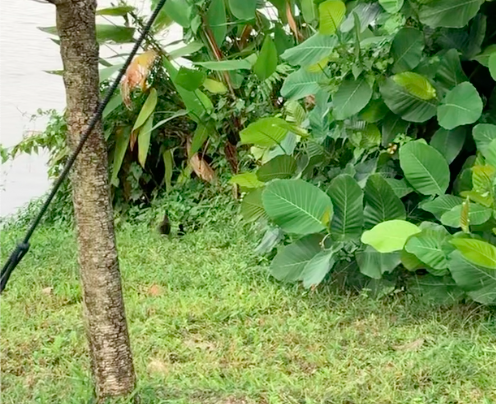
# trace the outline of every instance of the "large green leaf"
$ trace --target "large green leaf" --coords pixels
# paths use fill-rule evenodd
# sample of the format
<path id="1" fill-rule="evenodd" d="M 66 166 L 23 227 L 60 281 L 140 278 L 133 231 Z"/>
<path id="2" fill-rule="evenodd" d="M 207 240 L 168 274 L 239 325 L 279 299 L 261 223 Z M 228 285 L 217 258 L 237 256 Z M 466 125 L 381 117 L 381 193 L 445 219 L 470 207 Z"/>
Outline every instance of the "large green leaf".
<path id="1" fill-rule="evenodd" d="M 133 36 L 136 28 L 115 25 L 105 24 L 96 24 L 96 32 L 97 40 L 100 44 L 103 43 L 110 42 L 119 44 L 124 43 L 128 43 L 133 42 Z M 48 33 L 52 35 L 58 35 L 57 28 L 55 27 L 38 27 L 42 31 Z"/>
<path id="2" fill-rule="evenodd" d="M 281 56 L 282 59 L 295 66 L 300 66 L 304 67 L 313 65 L 319 62 L 332 53 L 337 43 L 337 37 L 317 34 L 315 34 L 297 46 L 287 49 Z"/>
<path id="3" fill-rule="evenodd" d="M 125 16 L 136 9 L 132 6 L 113 6 L 115 7 L 110 7 L 96 10 L 96 15 L 115 16 Z"/>
<path id="4" fill-rule="evenodd" d="M 480 303 L 485 304 L 496 304 L 496 270 L 477 265 L 465 258 L 460 251 L 455 251 L 450 255 L 449 268 L 451 273 L 458 286 L 467 292 L 471 298 Z"/>
<path id="5" fill-rule="evenodd" d="M 490 124 L 477 124 L 473 129 L 472 133 L 478 150 L 482 152 L 488 148 L 491 143 L 496 137 L 496 125 Z"/>
<path id="6" fill-rule="evenodd" d="M 121 93 L 119 92 L 113 96 L 103 111 L 102 116 L 103 120 L 104 119 L 117 108 L 123 103 L 123 101 Z"/>
<path id="7" fill-rule="evenodd" d="M 186 28 L 190 27 L 191 23 L 192 13 L 192 6 L 187 1 L 181 0 L 167 0 L 163 8 L 163 10 L 167 16 L 168 16 L 174 21 L 183 27 Z"/>
<path id="8" fill-rule="evenodd" d="M 496 247 L 482 240 L 463 238 L 454 238 L 450 241 L 456 248 L 457 250 L 461 252 L 464 258 L 476 265 L 491 269 L 496 270 Z"/>
<path id="9" fill-rule="evenodd" d="M 301 5 L 301 9 L 303 16 L 304 19 L 306 23 L 310 24 L 316 20 L 317 20 L 318 14 L 317 8 L 313 0 L 302 0 L 300 1 Z"/>
<path id="10" fill-rule="evenodd" d="M 405 250 L 410 253 L 415 255 L 418 259 L 429 266 L 429 270 L 433 275 L 442 276 L 446 274 L 446 270 L 448 267 L 448 256 L 454 250 L 448 242 L 451 237 L 448 231 L 443 226 L 431 224 L 432 225 L 422 229 L 420 233 L 413 235 L 407 242 L 405 246 Z"/>
<path id="11" fill-rule="evenodd" d="M 272 261 L 270 267 L 271 274 L 277 279 L 282 281 L 291 282 L 297 281 L 301 279 L 304 268 L 321 250 L 320 243 L 322 239 L 322 236 L 316 234 L 312 234 L 302 238 L 295 242 L 280 249 L 275 257 Z"/>
<path id="12" fill-rule="evenodd" d="M 153 111 L 149 116 L 145 122 L 140 128 L 138 135 L 138 159 L 142 167 L 145 168 L 145 165 L 149 150 L 152 131 L 154 116 Z"/>
<path id="13" fill-rule="evenodd" d="M 440 195 L 444 194 L 449 184 L 450 178 L 450 174 L 449 167 L 444 157 L 434 148 L 420 141 L 411 141 L 402 146 L 399 151 L 400 161 L 400 165 L 409 183 L 419 192 L 425 195 Z"/>
<path id="14" fill-rule="evenodd" d="M 419 97 L 411 93 L 407 88 L 396 83 L 392 78 L 388 78 L 380 88 L 381 93 L 388 108 L 406 121 L 415 122 L 424 122 L 433 117 L 436 113 L 437 100 L 435 98 L 427 100 Z"/>
<path id="15" fill-rule="evenodd" d="M 486 223 L 492 216 L 492 209 L 475 203 L 469 203 L 469 211 L 468 215 L 469 221 L 469 225 L 480 225 Z M 440 219 L 442 224 L 446 226 L 457 228 L 461 228 L 462 204 L 461 204 L 454 207 L 450 210 L 442 214 Z"/>
<path id="16" fill-rule="evenodd" d="M 437 112 L 439 124 L 446 129 L 452 129 L 461 125 L 470 124 L 476 122 L 480 117 L 482 113 L 483 105 L 482 101 L 475 87 L 469 82 L 463 82 L 448 92 L 446 96 L 438 107 Z"/>
<path id="17" fill-rule="evenodd" d="M 286 179 L 291 178 L 296 171 L 297 167 L 297 163 L 295 159 L 291 156 L 287 155 L 280 155 L 275 157 L 259 168 L 257 172 L 257 176 L 260 181 L 264 182 L 268 182 L 274 179 Z"/>
<path id="18" fill-rule="evenodd" d="M 197 70 L 189 69 L 185 67 L 181 66 L 177 75 L 175 79 L 176 84 L 179 85 L 187 90 L 192 91 L 196 90 L 202 85 L 206 78 L 205 72 Z"/>
<path id="19" fill-rule="evenodd" d="M 354 178 L 348 174 L 341 174 L 333 179 L 327 191 L 331 198 L 334 208 L 334 213 L 331 225 L 331 231 L 333 239 L 343 241 L 353 239 L 359 239 L 362 231 L 363 223 L 363 192 Z"/>
<path id="20" fill-rule="evenodd" d="M 258 188 L 253 191 L 245 195 L 241 203 L 240 211 L 245 221 L 250 222 L 258 220 L 262 217 L 266 216 L 262 201 L 262 194 L 263 188 Z"/>
<path id="21" fill-rule="evenodd" d="M 245 173 L 234 175 L 229 181 L 229 183 L 236 184 L 242 187 L 251 189 L 263 187 L 265 184 L 258 180 L 256 173 L 252 172 L 245 172 Z"/>
<path id="22" fill-rule="evenodd" d="M 476 56 L 472 59 L 477 61 L 481 64 L 486 67 L 489 67 L 489 61 L 490 57 L 494 54 L 496 54 L 496 44 L 492 44 L 483 49 L 485 50 Z"/>
<path id="23" fill-rule="evenodd" d="M 195 62 L 195 64 L 203 67 L 209 70 L 220 71 L 244 70 L 251 70 L 252 67 L 250 63 L 247 59 L 236 59 L 234 60 L 213 61 L 201 62 Z"/>
<path id="24" fill-rule="evenodd" d="M 225 6 L 224 0 L 212 0 L 208 9 L 206 16 L 207 22 L 211 29 L 218 47 L 221 47 L 223 43 L 226 36 L 227 30 L 227 22 Z M 181 0 L 176 0 L 182 2 Z"/>
<path id="25" fill-rule="evenodd" d="M 369 102 L 373 93 L 371 88 L 364 78 L 356 80 L 352 79 L 347 79 L 343 81 L 338 90 L 333 96 L 333 104 L 334 106 L 333 115 L 336 119 L 341 120 L 348 118 L 362 110 Z"/>
<path id="26" fill-rule="evenodd" d="M 398 198 L 402 198 L 407 195 L 413 192 L 413 188 L 407 183 L 405 179 L 404 179 L 385 178 L 386 182 L 390 185 L 395 194 Z"/>
<path id="27" fill-rule="evenodd" d="M 257 0 L 229 0 L 229 7 L 232 13 L 237 19 L 244 20 L 249 20 L 255 18 L 255 13 L 257 5 Z"/>
<path id="28" fill-rule="evenodd" d="M 391 47 L 391 55 L 395 61 L 393 68 L 393 72 L 397 73 L 407 71 L 413 70 L 420 62 L 425 44 L 424 36 L 423 32 L 413 28 L 406 27 L 397 32 Z"/>
<path id="29" fill-rule="evenodd" d="M 396 13 L 402 8 L 404 1 L 405 0 L 379 0 L 379 2 L 384 9 L 389 13 Z"/>
<path id="30" fill-rule="evenodd" d="M 319 13 L 320 17 L 319 32 L 324 35 L 329 35 L 334 34 L 339 27 L 345 15 L 346 11 L 346 7 L 344 3 L 340 0 L 328 0 L 319 4 Z"/>
<path id="31" fill-rule="evenodd" d="M 325 80 L 326 76 L 322 73 L 312 73 L 303 68 L 290 74 L 285 80 L 281 90 L 281 96 L 287 99 L 297 100 L 316 93 L 319 91 L 320 87 L 319 83 Z"/>
<path id="32" fill-rule="evenodd" d="M 240 132 L 241 142 L 244 144 L 253 144 L 262 147 L 271 147 L 276 145 L 280 145 L 282 140 L 286 137 L 288 130 L 283 125 L 287 122 L 280 118 L 269 117 L 260 119 L 257 121 L 252 123 L 246 128 Z"/>
<path id="33" fill-rule="evenodd" d="M 264 80 L 271 76 L 275 72 L 277 67 L 278 57 L 276 46 L 269 35 L 267 35 L 264 40 L 260 53 L 253 67 L 253 70 L 260 80 Z"/>
<path id="34" fill-rule="evenodd" d="M 421 6 L 419 13 L 419 17 L 421 22 L 433 28 L 441 27 L 462 28 L 476 15 L 481 5 L 485 0 L 435 0 Z"/>
<path id="35" fill-rule="evenodd" d="M 384 273 L 392 272 L 401 262 L 400 254 L 399 252 L 383 253 L 376 251 L 372 246 L 367 246 L 366 251 L 356 252 L 356 259 L 361 273 L 373 279 L 381 279 Z"/>
<path id="36" fill-rule="evenodd" d="M 379 174 L 373 174 L 368 177 L 365 189 L 365 203 L 366 203 L 364 212 L 366 228 L 371 228 L 379 223 L 395 219 L 406 219 L 406 212 L 402 202 L 385 179 Z"/>
<path id="37" fill-rule="evenodd" d="M 115 133 L 115 149 L 113 158 L 111 182 L 114 186 L 118 187 L 118 175 L 122 165 L 129 143 L 130 139 L 131 127 L 128 126 L 123 128 L 119 128 Z"/>
<path id="38" fill-rule="evenodd" d="M 312 288 L 319 285 L 334 265 L 335 263 L 334 252 L 331 250 L 326 250 L 318 253 L 308 262 L 306 264 L 303 270 L 301 275 L 301 279 L 305 288 Z"/>
<path id="39" fill-rule="evenodd" d="M 437 69 L 435 74 L 436 82 L 443 87 L 444 91 L 448 91 L 463 82 L 468 81 L 468 79 L 463 71 L 461 64 L 459 55 L 457 49 L 449 49 L 444 55 L 440 56 L 440 62 Z"/>
<path id="40" fill-rule="evenodd" d="M 422 231 L 419 227 L 409 222 L 402 220 L 392 220 L 380 223 L 370 230 L 366 230 L 362 235 L 361 240 L 363 243 L 371 246 L 380 253 L 388 253 L 401 250 L 404 248 L 405 244 L 409 237 Z"/>
<path id="41" fill-rule="evenodd" d="M 457 196 L 451 195 L 441 195 L 435 199 L 421 204 L 419 207 L 424 210 L 431 213 L 439 220 L 440 220 L 443 214 L 449 211 L 455 207 L 463 203 L 463 198 Z"/>
<path id="42" fill-rule="evenodd" d="M 399 73 L 392 77 L 395 83 L 406 89 L 409 93 L 423 100 L 430 100 L 436 97 L 436 90 L 432 85 L 427 78 L 420 74 L 413 72 L 402 72 L 404 73 Z"/>
<path id="43" fill-rule="evenodd" d="M 289 233 L 302 234 L 301 235 L 319 232 L 325 229 L 328 225 L 332 217 L 333 211 L 333 206 L 331 200 L 328 195 L 317 187 L 302 180 L 275 180 L 267 184 L 262 195 L 263 204 L 266 212 L 271 219 L 284 230 Z"/>
<path id="44" fill-rule="evenodd" d="M 439 151 L 445 158 L 450 165 L 458 155 L 462 149 L 465 142 L 466 136 L 468 131 L 468 127 L 458 127 L 452 130 L 448 130 L 441 128 L 436 131 L 430 141 L 430 145 Z"/>
<path id="45" fill-rule="evenodd" d="M 150 92 L 147 98 L 140 111 L 133 127 L 133 131 L 134 131 L 141 127 L 148 119 L 155 109 L 157 104 L 158 98 L 157 92 L 155 88 L 151 88 Z"/>

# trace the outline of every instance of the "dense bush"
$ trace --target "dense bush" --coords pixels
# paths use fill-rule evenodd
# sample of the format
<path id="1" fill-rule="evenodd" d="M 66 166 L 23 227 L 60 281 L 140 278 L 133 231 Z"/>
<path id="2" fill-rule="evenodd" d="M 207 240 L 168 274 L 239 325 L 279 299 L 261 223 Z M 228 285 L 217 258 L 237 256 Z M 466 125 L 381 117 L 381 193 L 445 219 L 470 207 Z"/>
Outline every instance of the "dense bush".
<path id="1" fill-rule="evenodd" d="M 302 281 L 304 286 L 314 288 L 331 273 L 379 292 L 392 290 L 400 279 L 427 297 L 447 302 L 467 297 L 484 304 L 496 304 L 495 191 L 496 179 L 496 50 L 495 27 L 488 24 L 489 17 L 496 14 L 496 3 L 464 0 L 351 2 L 329 0 L 319 4 L 307 22 L 312 25 L 318 20 L 318 33 L 283 53 L 280 59 L 296 68 L 285 80 L 281 92 L 286 101 L 283 115 L 271 116 L 252 123 L 241 132 L 241 142 L 253 145 L 252 153 L 259 166 L 256 170 L 237 175 L 231 179 L 247 191 L 242 204 L 242 212 L 246 220 L 268 220 L 270 225 L 257 251 L 268 253 L 283 239 L 286 245 L 278 250 L 271 264 L 271 275 L 282 281 Z M 404 277 L 400 267 L 418 275 Z"/>

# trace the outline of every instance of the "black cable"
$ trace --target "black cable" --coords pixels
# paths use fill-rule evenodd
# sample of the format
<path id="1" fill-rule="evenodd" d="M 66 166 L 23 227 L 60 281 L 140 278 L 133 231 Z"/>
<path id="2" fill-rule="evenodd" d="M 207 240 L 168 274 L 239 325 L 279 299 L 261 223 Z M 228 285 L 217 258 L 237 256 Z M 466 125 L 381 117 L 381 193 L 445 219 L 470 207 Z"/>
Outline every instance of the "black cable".
<path id="1" fill-rule="evenodd" d="M 42 219 L 54 197 L 68 174 L 85 143 L 91 134 L 96 125 L 100 120 L 103 112 L 120 83 L 133 59 L 150 30 L 159 13 L 166 1 L 167 0 L 159 0 L 157 5 L 130 53 L 126 61 L 120 70 L 117 77 L 107 92 L 103 100 L 99 104 L 95 113 L 91 119 L 76 148 L 71 155 L 62 172 L 56 181 L 48 197 L 41 208 L 40 211 L 31 224 L 22 242 L 18 243 L 16 247 L 3 267 L 0 274 L 0 294 L 3 292 L 11 274 L 29 249 L 29 240 Z"/>

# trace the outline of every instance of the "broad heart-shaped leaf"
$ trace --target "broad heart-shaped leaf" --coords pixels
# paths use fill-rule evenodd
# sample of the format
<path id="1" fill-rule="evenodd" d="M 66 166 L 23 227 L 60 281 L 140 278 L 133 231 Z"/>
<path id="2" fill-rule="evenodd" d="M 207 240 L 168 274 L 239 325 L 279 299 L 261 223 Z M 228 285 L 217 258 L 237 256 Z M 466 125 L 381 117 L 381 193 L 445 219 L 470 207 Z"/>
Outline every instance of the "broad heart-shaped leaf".
<path id="1" fill-rule="evenodd" d="M 410 93 L 418 98 L 424 100 L 428 100 L 432 99 L 436 97 L 436 91 L 427 78 L 420 74 L 413 72 L 402 72 L 404 73 L 399 73 L 392 77 L 395 83 L 403 87 Z"/>
<path id="2" fill-rule="evenodd" d="M 313 65 L 319 62 L 332 53 L 337 43 L 337 37 L 319 34 L 315 34 L 297 46 L 287 49 L 281 56 L 281 58 L 291 65 L 305 67 Z"/>
<path id="3" fill-rule="evenodd" d="M 381 93 L 388 108 L 403 119 L 412 122 L 424 122 L 433 117 L 436 113 L 437 100 L 435 98 L 428 100 L 423 99 L 413 94 L 404 87 L 396 83 L 392 78 L 388 78 L 380 88 Z"/>
<path id="4" fill-rule="evenodd" d="M 177 75 L 175 79 L 176 84 L 179 85 L 189 91 L 193 91 L 200 87 L 203 83 L 206 77 L 205 72 L 197 70 L 189 69 L 185 67 L 181 66 Z"/>
<path id="5" fill-rule="evenodd" d="M 433 28 L 443 27 L 456 28 L 463 28 L 477 13 L 481 5 L 485 0 L 436 0 L 423 5 L 420 7 L 419 16 L 421 22 Z"/>
<path id="6" fill-rule="evenodd" d="M 469 211 L 468 215 L 469 221 L 469 225 L 480 225 L 486 223 L 492 216 L 492 209 L 475 203 L 469 203 Z M 450 210 L 442 214 L 440 220 L 443 225 L 455 228 L 461 228 L 462 204 L 461 204 L 454 207 Z"/>
<path id="7" fill-rule="evenodd" d="M 301 275 L 301 279 L 305 288 L 311 288 L 316 286 L 320 284 L 327 274 L 335 264 L 334 253 L 332 250 L 326 250 L 318 253 L 306 264 L 303 270 Z"/>
<path id="8" fill-rule="evenodd" d="M 152 87 L 148 96 L 139 113 L 132 130 L 134 131 L 141 127 L 148 119 L 150 115 L 154 112 L 158 100 L 157 91 Z"/>
<path id="9" fill-rule="evenodd" d="M 439 151 L 445 158 L 449 165 L 458 155 L 462 149 L 465 142 L 466 136 L 468 131 L 468 127 L 458 127 L 452 130 L 448 130 L 441 128 L 436 131 L 430 141 L 430 145 Z"/>
<path id="10" fill-rule="evenodd" d="M 407 27 L 402 29 L 396 34 L 391 47 L 391 55 L 395 61 L 393 68 L 393 72 L 398 73 L 412 70 L 419 64 L 422 57 L 422 52 L 425 46 L 424 34 L 420 31 L 416 29 Z"/>
<path id="11" fill-rule="evenodd" d="M 493 53 L 489 58 L 488 66 L 492 78 L 496 81 L 496 53 Z"/>
<path id="12" fill-rule="evenodd" d="M 252 67 L 250 63 L 247 59 L 235 59 L 233 60 L 214 61 L 200 62 L 195 62 L 195 64 L 203 67 L 210 70 L 219 71 L 245 70 L 251 70 Z"/>
<path id="13" fill-rule="evenodd" d="M 355 79 L 346 79 L 341 84 L 337 92 L 332 97 L 334 108 L 333 115 L 336 119 L 341 120 L 348 118 L 357 113 L 367 105 L 371 98 L 372 94 L 372 90 L 368 83 L 363 79 L 353 80 Z"/>
<path id="14" fill-rule="evenodd" d="M 258 188 L 253 191 L 245 195 L 241 203 L 240 211 L 245 221 L 250 222 L 258 220 L 262 217 L 266 216 L 262 201 L 262 188 Z"/>
<path id="15" fill-rule="evenodd" d="M 319 16 L 320 14 L 319 32 L 324 35 L 329 35 L 334 34 L 339 27 L 345 15 L 346 11 L 346 7 L 344 3 L 340 0 L 328 0 L 319 4 Z"/>
<path id="16" fill-rule="evenodd" d="M 369 176 L 365 188 L 365 208 L 364 212 L 365 220 L 365 228 L 369 229 L 379 223 L 395 219 L 406 219 L 406 212 L 402 202 L 385 179 L 381 175 L 376 173 Z"/>
<path id="17" fill-rule="evenodd" d="M 482 240 L 463 238 L 454 238 L 450 241 L 463 256 L 467 260 L 479 266 L 491 269 L 496 270 L 496 247 Z"/>
<path id="18" fill-rule="evenodd" d="M 321 73 L 312 73 L 303 68 L 301 68 L 287 76 L 281 89 L 281 96 L 287 99 L 297 100 L 316 93 L 319 91 L 320 87 L 319 83 L 325 80 L 326 78 L 325 74 Z"/>
<path id="19" fill-rule="evenodd" d="M 482 101 L 475 87 L 469 82 L 465 82 L 460 84 L 448 92 L 442 103 L 438 107 L 437 112 L 439 124 L 446 129 L 452 129 L 461 125 L 470 124 L 476 122 L 480 117 L 482 113 L 483 105 Z"/>
<path id="20" fill-rule="evenodd" d="M 457 49 L 451 48 L 453 49 L 448 50 L 445 54 L 440 56 L 440 62 L 436 71 L 435 75 L 436 81 L 445 91 L 449 91 L 449 90 L 463 82 L 468 81 L 468 79 L 463 71 L 461 64 L 459 55 Z"/>
<path id="21" fill-rule="evenodd" d="M 302 273 L 305 267 L 322 249 L 320 243 L 322 240 L 322 236 L 317 234 L 311 234 L 300 239 L 295 242 L 280 249 L 275 257 L 272 261 L 270 267 L 271 275 L 280 281 L 291 282 L 297 281 L 301 279 Z"/>
<path id="22" fill-rule="evenodd" d="M 400 254 L 399 252 L 383 253 L 378 252 L 372 246 L 367 246 L 365 250 L 356 253 L 356 259 L 361 273 L 373 279 L 381 279 L 384 273 L 392 272 L 401 262 Z"/>
<path id="23" fill-rule="evenodd" d="M 138 138 L 138 159 L 142 167 L 145 168 L 145 165 L 148 154 L 148 152 L 150 145 L 150 141 L 152 132 L 154 116 L 154 113 L 151 113 L 145 122 L 141 127 L 139 131 Z"/>
<path id="24" fill-rule="evenodd" d="M 489 146 L 494 139 L 496 139 L 496 125 L 490 124 L 477 124 L 473 129 L 472 134 L 476 144 L 478 151 L 484 152 Z"/>
<path id="25" fill-rule="evenodd" d="M 465 258 L 460 251 L 455 251 L 450 255 L 449 268 L 452 276 L 459 287 L 466 291 L 471 298 L 476 301 L 483 304 L 496 304 L 496 270 L 477 265 Z"/>
<path id="26" fill-rule="evenodd" d="M 331 232 L 333 239 L 341 241 L 359 239 L 362 231 L 363 223 L 363 192 L 354 178 L 348 174 L 341 174 L 333 179 L 327 191 L 331 198 L 334 208 L 334 213 L 331 225 Z"/>
<path id="27" fill-rule="evenodd" d="M 434 148 L 420 141 L 411 141 L 402 146 L 399 151 L 400 161 L 400 165 L 409 183 L 419 192 L 425 195 L 440 195 L 444 194 L 449 184 L 450 178 L 450 173 L 448 164 L 443 156 Z"/>
<path id="28" fill-rule="evenodd" d="M 255 13 L 257 4 L 257 0 L 229 0 L 228 4 L 230 9 L 232 13 L 237 19 L 244 20 L 249 20 L 255 18 Z"/>
<path id="29" fill-rule="evenodd" d="M 442 195 L 431 201 L 420 204 L 420 208 L 432 214 L 439 220 L 440 220 L 443 214 L 449 211 L 455 207 L 462 204 L 464 200 L 460 197 L 452 195 Z"/>
<path id="30" fill-rule="evenodd" d="M 437 225 L 433 225 L 428 227 L 423 228 L 421 232 L 410 237 L 405 246 L 405 250 L 410 253 L 415 255 L 419 260 L 426 264 L 430 268 L 428 269 L 433 275 L 442 276 L 446 274 L 448 266 L 448 256 L 453 250 L 452 246 L 447 242 L 450 240 L 451 236 L 447 230 L 443 226 Z"/>
<path id="31" fill-rule="evenodd" d="M 258 180 L 256 173 L 252 172 L 245 172 L 247 173 L 238 174 L 233 176 L 229 181 L 229 183 L 237 184 L 238 185 L 245 188 L 259 188 L 264 186 L 265 184 L 262 182 Z"/>
<path id="32" fill-rule="evenodd" d="M 270 76 L 276 71 L 278 58 L 277 50 L 274 43 L 269 35 L 267 35 L 264 40 L 260 53 L 253 67 L 253 70 L 258 77 L 262 81 L 266 79 Z"/>
<path id="33" fill-rule="evenodd" d="M 240 132 L 240 135 L 242 144 L 253 144 L 260 147 L 271 147 L 280 144 L 282 140 L 286 137 L 288 130 L 283 127 L 278 126 L 287 122 L 280 118 L 269 117 L 260 119 L 257 121 L 252 123 L 246 128 Z"/>
<path id="34" fill-rule="evenodd" d="M 305 235 L 305 234 L 316 233 L 326 229 L 333 215 L 333 206 L 331 200 L 327 194 L 317 187 L 302 180 L 275 180 L 267 184 L 262 195 L 262 199 L 265 210 L 269 217 L 286 232 Z"/>
<path id="35" fill-rule="evenodd" d="M 208 9 L 206 16 L 208 26 L 210 27 L 214 36 L 217 46 L 221 47 L 223 43 L 226 36 L 227 30 L 227 22 L 225 6 L 224 0 L 212 0 Z"/>
<path id="36" fill-rule="evenodd" d="M 395 194 L 398 198 L 402 198 L 407 195 L 414 191 L 412 187 L 407 183 L 405 179 L 404 179 L 385 178 L 386 182 L 390 185 Z"/>
<path id="37" fill-rule="evenodd" d="M 392 220 L 380 223 L 370 230 L 365 231 L 362 235 L 361 240 L 363 243 L 371 246 L 380 253 L 387 253 L 402 250 L 409 237 L 421 231 L 419 227 L 409 222 L 402 220 Z"/>
<path id="38" fill-rule="evenodd" d="M 183 27 L 186 28 L 190 27 L 191 23 L 192 15 L 192 6 L 188 2 L 181 0 L 167 0 L 163 8 L 163 10 L 169 18 L 170 18 L 174 21 Z"/>
<path id="39" fill-rule="evenodd" d="M 379 0 L 379 2 L 384 9 L 389 13 L 394 14 L 392 13 L 397 13 L 402 7 L 404 3 L 404 0 Z"/>
<path id="40" fill-rule="evenodd" d="M 291 156 L 287 155 L 280 155 L 275 157 L 262 166 L 258 169 L 257 174 L 258 180 L 264 182 L 268 182 L 274 179 L 287 179 L 292 177 L 295 172 L 297 168 L 297 163 L 295 159 Z"/>

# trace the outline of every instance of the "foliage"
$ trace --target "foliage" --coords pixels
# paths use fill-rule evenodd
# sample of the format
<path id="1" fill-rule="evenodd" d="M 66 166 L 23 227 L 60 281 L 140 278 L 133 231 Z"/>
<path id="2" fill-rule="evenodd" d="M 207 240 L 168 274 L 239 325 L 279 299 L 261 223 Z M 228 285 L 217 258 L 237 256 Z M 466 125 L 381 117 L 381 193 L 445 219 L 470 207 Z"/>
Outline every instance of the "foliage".
<path id="1" fill-rule="evenodd" d="M 278 248 L 271 265 L 271 274 L 280 281 L 302 281 L 305 287 L 316 288 L 327 276 L 332 277 L 344 266 L 355 283 L 373 290 L 391 291 L 407 279 L 418 279 L 414 291 L 430 298 L 451 296 L 453 301 L 469 298 L 484 304 L 496 305 L 496 199 L 496 135 L 495 82 L 491 75 L 491 62 L 495 48 L 495 28 L 485 22 L 496 12 L 495 2 L 441 1 L 437 2 L 411 1 L 347 2 L 332 0 L 321 3 L 316 11 L 317 33 L 281 55 L 282 59 L 297 69 L 285 79 L 281 92 L 285 100 L 283 113 L 251 123 L 245 131 L 255 128 L 270 142 L 260 143 L 261 137 L 244 139 L 255 146 L 250 150 L 258 168 L 245 174 L 259 179 L 255 186 L 244 187 L 247 193 L 241 207 L 244 218 L 269 223 L 261 251 L 271 252 L 282 238 L 284 246 Z M 297 168 L 290 172 L 272 162 L 283 157 Z M 272 237 L 277 228 L 285 237 Z"/>

